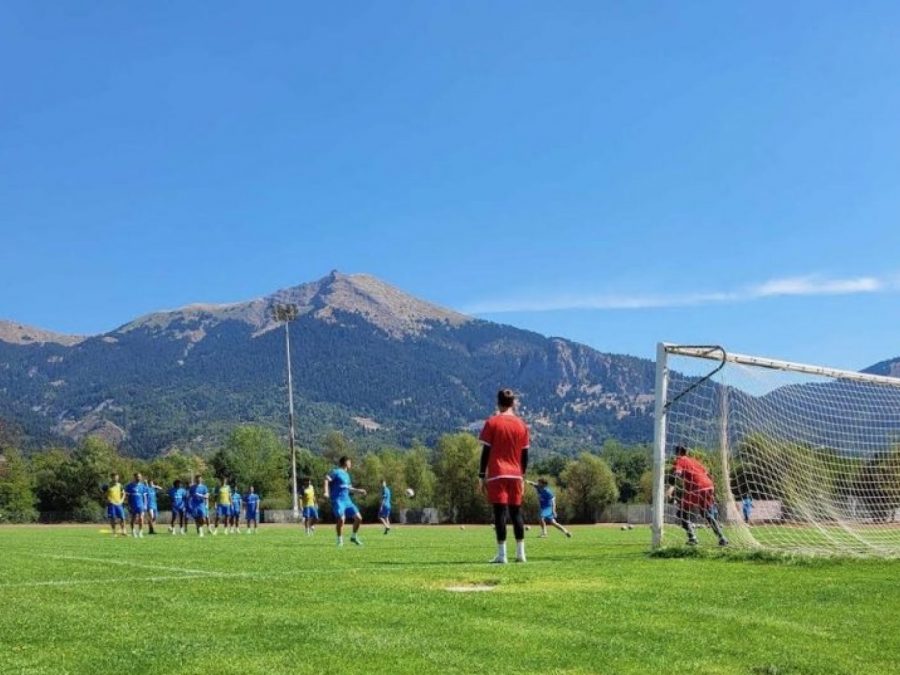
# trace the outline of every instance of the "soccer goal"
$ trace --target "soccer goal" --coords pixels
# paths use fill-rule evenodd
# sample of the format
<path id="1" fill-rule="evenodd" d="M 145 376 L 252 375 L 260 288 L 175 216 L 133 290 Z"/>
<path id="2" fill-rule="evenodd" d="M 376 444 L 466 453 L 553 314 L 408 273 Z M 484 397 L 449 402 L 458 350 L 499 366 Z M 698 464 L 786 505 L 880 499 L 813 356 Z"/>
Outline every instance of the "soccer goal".
<path id="1" fill-rule="evenodd" d="M 900 556 L 900 379 L 732 353 L 719 346 L 694 346 L 660 343 L 657 347 L 653 493 L 653 547 L 684 541 L 684 534 L 665 499 L 667 474 L 675 446 L 683 446 L 706 466 L 715 485 L 715 509 L 732 546 L 817 554 L 843 554 L 867 556 Z"/>

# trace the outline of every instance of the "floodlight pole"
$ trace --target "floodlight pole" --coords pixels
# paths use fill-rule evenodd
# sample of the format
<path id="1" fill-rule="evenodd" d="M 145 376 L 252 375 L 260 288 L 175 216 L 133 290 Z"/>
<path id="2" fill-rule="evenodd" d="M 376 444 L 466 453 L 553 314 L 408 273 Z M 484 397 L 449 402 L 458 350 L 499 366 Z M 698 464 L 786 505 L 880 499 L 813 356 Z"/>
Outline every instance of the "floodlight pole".
<path id="1" fill-rule="evenodd" d="M 297 307 L 293 305 L 275 305 L 274 313 L 276 320 L 284 321 L 285 333 L 285 340 L 289 414 L 289 440 L 291 455 L 292 477 L 292 509 L 294 520 L 300 519 L 299 505 L 297 471 L 297 459 L 295 443 L 295 429 L 291 362 L 290 349 L 289 322 L 297 317 Z"/>

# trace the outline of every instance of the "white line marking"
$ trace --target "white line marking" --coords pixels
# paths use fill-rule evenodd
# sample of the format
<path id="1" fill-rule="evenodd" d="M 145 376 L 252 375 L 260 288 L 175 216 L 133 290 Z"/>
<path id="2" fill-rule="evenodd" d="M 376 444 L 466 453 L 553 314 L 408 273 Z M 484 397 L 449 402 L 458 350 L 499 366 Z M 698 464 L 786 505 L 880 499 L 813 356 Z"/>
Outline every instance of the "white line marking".
<path id="1" fill-rule="evenodd" d="M 33 554 L 38 557 L 63 560 L 70 560 L 101 563 L 106 564 L 125 566 L 161 571 L 176 572 L 188 575 L 218 577 L 226 576 L 230 577 L 241 576 L 249 576 L 249 574 L 243 573 L 228 573 L 188 568 L 183 568 L 160 565 L 141 563 L 123 560 L 81 556 L 42 554 Z"/>
<path id="2" fill-rule="evenodd" d="M 170 581 L 201 578 L 209 578 L 205 575 L 174 575 L 170 576 L 143 577 L 131 578 L 112 577 L 101 579 L 63 580 L 56 580 L 10 583 L 0 584 L 0 588 L 5 589 L 35 587 L 59 587 L 96 584 L 117 584 L 123 581 L 130 582 L 142 582 L 147 581 L 151 582 Z"/>

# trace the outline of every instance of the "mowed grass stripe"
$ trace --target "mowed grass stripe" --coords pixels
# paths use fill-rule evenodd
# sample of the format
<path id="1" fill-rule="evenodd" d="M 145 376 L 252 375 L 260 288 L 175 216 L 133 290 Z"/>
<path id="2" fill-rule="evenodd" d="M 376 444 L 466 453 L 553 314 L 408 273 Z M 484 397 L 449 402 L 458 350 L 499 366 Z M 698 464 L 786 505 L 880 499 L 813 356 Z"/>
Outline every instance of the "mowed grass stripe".
<path id="1" fill-rule="evenodd" d="M 236 673 L 341 672 L 357 673 L 586 672 L 808 672 L 813 673 L 894 672 L 900 660 L 897 561 L 846 561 L 791 565 L 724 558 L 651 558 L 646 555 L 648 529 L 575 528 L 575 538 L 536 539 L 536 527 L 529 532 L 528 565 L 489 566 L 484 562 L 494 554 L 490 527 L 399 528 L 386 537 L 375 526 L 363 528 L 365 546 L 336 549 L 331 529 L 321 525 L 315 538 L 305 538 L 297 528 L 269 527 L 257 534 L 208 537 L 159 535 L 138 540 L 101 535 L 96 528 L 0 528 L 0 598 L 0 672 L 67 673 L 135 672 Z M 451 593 L 447 585 L 494 583 L 494 590 L 481 593 Z"/>

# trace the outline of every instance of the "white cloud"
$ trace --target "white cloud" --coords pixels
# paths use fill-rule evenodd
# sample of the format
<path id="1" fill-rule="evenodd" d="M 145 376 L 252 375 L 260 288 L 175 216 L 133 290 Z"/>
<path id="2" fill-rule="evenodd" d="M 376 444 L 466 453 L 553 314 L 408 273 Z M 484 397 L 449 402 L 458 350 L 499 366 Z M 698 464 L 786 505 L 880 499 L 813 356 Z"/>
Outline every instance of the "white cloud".
<path id="1" fill-rule="evenodd" d="M 484 314 L 526 312 L 537 312 L 584 309 L 598 310 L 639 309 L 677 307 L 743 302 L 774 297 L 824 295 L 841 295 L 882 292 L 900 289 L 900 277 L 882 279 L 871 276 L 847 278 L 832 278 L 810 275 L 774 279 L 732 290 L 653 295 L 632 294 L 572 294 L 496 299 L 477 302 L 462 309 L 468 314 Z"/>

